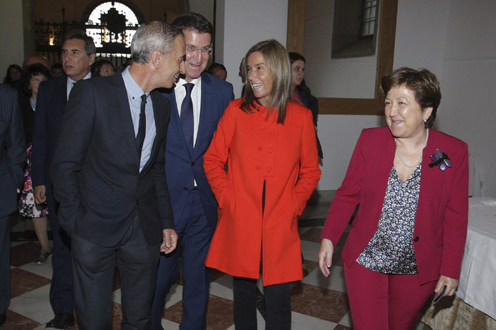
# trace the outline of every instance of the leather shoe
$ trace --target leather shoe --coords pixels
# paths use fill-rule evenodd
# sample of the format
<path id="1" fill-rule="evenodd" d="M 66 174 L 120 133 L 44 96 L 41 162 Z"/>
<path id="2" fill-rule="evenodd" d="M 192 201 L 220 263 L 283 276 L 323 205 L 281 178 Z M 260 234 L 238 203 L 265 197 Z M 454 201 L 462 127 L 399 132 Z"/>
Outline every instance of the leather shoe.
<path id="1" fill-rule="evenodd" d="M 55 318 L 46 324 L 46 329 L 69 329 L 74 327 L 75 326 L 75 322 L 74 315 L 72 314 L 64 313 L 60 313 L 55 315 Z"/>
<path id="2" fill-rule="evenodd" d="M 0 314 L 0 326 L 2 326 L 6 321 L 6 314 Z"/>

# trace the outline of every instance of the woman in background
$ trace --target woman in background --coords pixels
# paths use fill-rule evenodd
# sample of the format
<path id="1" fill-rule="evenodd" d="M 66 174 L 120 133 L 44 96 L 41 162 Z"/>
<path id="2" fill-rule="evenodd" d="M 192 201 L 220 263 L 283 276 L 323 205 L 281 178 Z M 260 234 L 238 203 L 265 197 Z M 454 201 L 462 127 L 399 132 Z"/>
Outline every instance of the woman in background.
<path id="1" fill-rule="evenodd" d="M 323 159 L 323 151 L 317 133 L 317 126 L 319 110 L 318 109 L 318 101 L 311 93 L 305 82 L 305 70 L 306 60 L 301 54 L 294 52 L 289 52 L 289 56 L 291 65 L 292 80 L 291 83 L 291 100 L 295 101 L 310 109 L 313 115 L 313 121 L 315 126 L 318 152 L 319 157 Z"/>
<path id="2" fill-rule="evenodd" d="M 27 158 L 24 176 L 24 184 L 19 201 L 19 212 L 23 217 L 32 218 L 33 224 L 36 234 L 41 246 L 40 256 L 33 263 L 40 265 L 45 263 L 52 254 L 51 249 L 48 244 L 47 227 L 47 220 L 48 210 L 46 202 L 40 205 L 35 203 L 31 178 L 31 154 L 34 119 L 35 114 L 38 90 L 41 82 L 50 79 L 51 75 L 50 70 L 41 64 L 37 63 L 27 67 L 23 81 L 23 91 L 26 97 L 20 97 L 20 107 L 24 125 L 24 129 L 27 143 Z"/>
<path id="3" fill-rule="evenodd" d="M 298 103 L 289 101 L 291 78 L 289 58 L 285 48 L 276 40 L 267 40 L 254 45 L 246 54 L 243 66 L 248 82 L 243 98 L 231 102 L 220 121 L 210 146 L 204 157 L 205 172 L 219 205 L 219 218 L 206 261 L 206 266 L 218 269 L 233 276 L 234 298 L 234 320 L 236 329 L 257 329 L 256 311 L 257 281 L 261 271 L 266 305 L 266 329 L 291 329 L 290 282 L 303 279 L 301 264 L 301 248 L 298 230 L 298 215 L 302 213 L 308 199 L 317 185 L 321 172 L 319 168 L 312 113 Z M 228 161 L 228 171 L 223 170 Z"/>
<path id="4" fill-rule="evenodd" d="M 3 84 L 8 85 L 12 85 L 12 83 L 20 80 L 22 76 L 22 69 L 19 65 L 13 64 L 8 67 L 8 68 L 5 76 L 3 82 Z"/>
<path id="5" fill-rule="evenodd" d="M 115 67 L 112 62 L 106 59 L 100 59 L 96 61 L 92 65 L 91 69 L 92 75 L 93 77 L 104 76 L 109 76 L 114 74 L 116 70 L 115 71 Z"/>
<path id="6" fill-rule="evenodd" d="M 345 276 L 353 321 L 355 330 L 411 330 L 417 321 L 421 309 L 433 292 L 443 296 L 453 296 L 457 288 L 467 231 L 468 211 L 468 148 L 464 142 L 431 128 L 435 119 L 441 96 L 439 83 L 435 75 L 424 69 L 419 71 L 408 68 L 401 68 L 382 78 L 381 85 L 385 98 L 385 115 L 388 127 L 364 129 L 357 143 L 344 180 L 331 204 L 322 234 L 319 255 L 319 267 L 325 276 L 329 276 L 334 248 L 358 204 L 359 208 L 342 252 Z"/>

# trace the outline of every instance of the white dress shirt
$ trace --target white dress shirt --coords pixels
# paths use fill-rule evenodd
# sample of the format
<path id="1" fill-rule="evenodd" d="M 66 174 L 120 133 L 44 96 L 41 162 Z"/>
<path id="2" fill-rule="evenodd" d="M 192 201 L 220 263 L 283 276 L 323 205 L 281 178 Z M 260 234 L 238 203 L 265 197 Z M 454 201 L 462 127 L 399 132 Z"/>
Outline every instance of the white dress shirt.
<path id="1" fill-rule="evenodd" d="M 198 130 L 200 117 L 201 105 L 201 77 L 193 80 L 190 82 L 195 85 L 191 91 L 191 95 L 193 106 L 193 122 L 194 126 L 193 139 L 193 147 L 195 146 Z M 181 78 L 176 84 L 175 90 L 175 94 L 178 114 L 179 112 L 179 118 L 181 114 L 181 106 L 184 99 L 186 95 L 186 89 L 183 85 L 187 83 L 187 81 Z"/>

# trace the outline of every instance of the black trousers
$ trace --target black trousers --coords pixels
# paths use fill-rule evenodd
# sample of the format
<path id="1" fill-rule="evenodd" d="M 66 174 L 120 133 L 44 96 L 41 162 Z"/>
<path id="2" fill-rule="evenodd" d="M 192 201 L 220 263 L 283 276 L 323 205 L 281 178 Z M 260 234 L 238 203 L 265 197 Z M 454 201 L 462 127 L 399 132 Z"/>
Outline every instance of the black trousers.
<path id="1" fill-rule="evenodd" d="M 257 329 L 256 303 L 257 301 L 257 288 L 256 284 L 257 280 L 248 278 L 234 277 L 233 280 L 234 306 L 234 321 L 236 330 L 252 330 Z M 268 286 L 264 286 L 264 292 L 266 308 L 266 330 L 290 330 L 291 326 L 291 311 L 290 288 L 290 283 L 284 283 Z"/>
<path id="2" fill-rule="evenodd" d="M 150 330 L 150 321 L 151 305 L 155 289 L 157 269 L 160 252 L 160 245 L 149 246 L 145 239 L 136 214 L 134 221 L 121 241 L 115 247 L 105 247 L 85 240 L 75 234 L 71 235 L 72 241 L 73 264 L 74 270 L 74 290 L 76 311 L 78 315 L 79 330 L 108 330 L 112 323 L 112 297 L 114 268 L 116 259 L 120 271 L 121 285 L 121 301 L 123 313 L 123 321 L 121 325 L 121 330 Z"/>

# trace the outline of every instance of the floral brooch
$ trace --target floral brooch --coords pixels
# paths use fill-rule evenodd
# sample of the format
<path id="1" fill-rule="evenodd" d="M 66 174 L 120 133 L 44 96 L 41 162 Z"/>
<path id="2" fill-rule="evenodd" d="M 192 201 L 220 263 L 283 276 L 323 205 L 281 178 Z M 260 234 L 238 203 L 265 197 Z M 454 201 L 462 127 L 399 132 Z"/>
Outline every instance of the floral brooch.
<path id="1" fill-rule="evenodd" d="M 449 157 L 438 149 L 436 149 L 436 153 L 430 156 L 430 158 L 433 162 L 429 164 L 429 167 L 433 167 L 438 166 L 441 171 L 445 171 L 447 167 L 452 167 L 452 164 Z"/>

